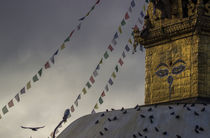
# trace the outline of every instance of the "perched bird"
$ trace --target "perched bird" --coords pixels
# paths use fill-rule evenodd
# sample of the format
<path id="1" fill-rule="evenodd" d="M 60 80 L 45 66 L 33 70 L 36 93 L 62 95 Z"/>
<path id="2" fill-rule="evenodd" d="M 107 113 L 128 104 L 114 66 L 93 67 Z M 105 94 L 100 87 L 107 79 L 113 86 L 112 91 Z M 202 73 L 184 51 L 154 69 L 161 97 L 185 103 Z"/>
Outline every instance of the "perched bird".
<path id="1" fill-rule="evenodd" d="M 199 114 L 195 111 L 194 110 L 194 115 L 199 116 Z"/>
<path id="2" fill-rule="evenodd" d="M 150 115 L 149 118 L 152 119 L 155 117 L 152 115 Z"/>
<path id="3" fill-rule="evenodd" d="M 134 109 L 136 109 L 140 106 L 138 104 L 137 104 Z"/>
<path id="4" fill-rule="evenodd" d="M 113 119 L 113 120 L 117 120 L 117 116 L 116 115 Z"/>
<path id="5" fill-rule="evenodd" d="M 143 118 L 145 118 L 145 115 L 141 114 L 139 115 Z"/>
<path id="6" fill-rule="evenodd" d="M 125 114 L 127 113 L 127 110 L 126 110 L 122 113 Z"/>
<path id="7" fill-rule="evenodd" d="M 105 113 L 101 114 L 101 118 L 102 117 L 106 114 L 103 114 Z"/>
<path id="8" fill-rule="evenodd" d="M 187 105 L 186 102 L 183 106 L 184 107 L 188 106 Z"/>
<path id="9" fill-rule="evenodd" d="M 149 112 L 152 111 L 152 108 L 149 108 L 148 110 Z"/>
<path id="10" fill-rule="evenodd" d="M 146 128 L 144 128 L 143 131 L 146 132 L 149 130 Z"/>
<path id="11" fill-rule="evenodd" d="M 170 110 L 174 108 L 170 106 L 169 106 L 168 107 Z"/>
<path id="12" fill-rule="evenodd" d="M 143 136 L 139 131 L 138 134 L 139 136 Z"/>
<path id="13" fill-rule="evenodd" d="M 99 123 L 99 120 L 98 120 L 94 123 L 97 124 Z"/>
<path id="14" fill-rule="evenodd" d="M 136 138 L 136 136 L 137 135 L 133 134 L 133 138 Z"/>
<path id="15" fill-rule="evenodd" d="M 121 110 L 122 112 L 124 109 L 124 107 L 122 107 Z"/>
<path id="16" fill-rule="evenodd" d="M 105 127 L 104 130 L 107 131 L 109 130 Z"/>
<path id="17" fill-rule="evenodd" d="M 188 111 L 192 111 L 191 110 L 188 106 L 187 109 Z"/>
<path id="18" fill-rule="evenodd" d="M 108 112 L 108 109 L 106 109 L 106 112 Z"/>
<path id="19" fill-rule="evenodd" d="M 174 115 L 175 113 L 176 112 L 172 112 L 171 114 L 170 112 L 170 115 Z"/>
<path id="20" fill-rule="evenodd" d="M 38 131 L 37 130 L 45 127 L 46 126 L 38 127 L 27 127 L 21 126 L 21 128 L 26 129 L 30 129 L 34 131 Z"/>
<path id="21" fill-rule="evenodd" d="M 116 109 L 112 108 L 110 109 L 113 111 Z"/>
<path id="22" fill-rule="evenodd" d="M 167 135 L 167 134 L 166 130 L 164 133 L 163 131 L 163 135 Z"/>
<path id="23" fill-rule="evenodd" d="M 176 135 L 177 138 L 181 138 L 181 136 L 180 135 Z"/>
<path id="24" fill-rule="evenodd" d="M 194 107 L 195 106 L 194 102 L 192 105 L 191 103 L 191 107 Z"/>
<path id="25" fill-rule="evenodd" d="M 204 131 L 204 130 L 201 126 L 199 129 L 200 131 Z"/>
<path id="26" fill-rule="evenodd" d="M 109 117 L 108 120 L 110 123 L 112 121 Z"/>
<path id="27" fill-rule="evenodd" d="M 207 104 L 205 103 L 202 104 L 205 106 L 207 106 Z"/>
<path id="28" fill-rule="evenodd" d="M 205 111 L 205 107 L 201 109 L 201 112 L 204 112 Z"/>
<path id="29" fill-rule="evenodd" d="M 159 130 L 156 126 L 155 128 L 155 131 L 158 132 L 159 132 Z"/>
<path id="30" fill-rule="evenodd" d="M 178 115 L 177 114 L 175 118 L 178 119 L 181 117 Z"/>
<path id="31" fill-rule="evenodd" d="M 104 135 L 103 132 L 100 131 L 100 133 L 99 131 L 100 135 L 104 136 L 102 135 Z"/>
<path id="32" fill-rule="evenodd" d="M 195 127 L 194 131 L 197 133 L 199 133 L 199 132 Z"/>
<path id="33" fill-rule="evenodd" d="M 136 111 L 140 111 L 140 107 L 138 107 Z"/>
<path id="34" fill-rule="evenodd" d="M 153 124 L 153 120 L 151 119 L 150 118 L 150 123 Z"/>

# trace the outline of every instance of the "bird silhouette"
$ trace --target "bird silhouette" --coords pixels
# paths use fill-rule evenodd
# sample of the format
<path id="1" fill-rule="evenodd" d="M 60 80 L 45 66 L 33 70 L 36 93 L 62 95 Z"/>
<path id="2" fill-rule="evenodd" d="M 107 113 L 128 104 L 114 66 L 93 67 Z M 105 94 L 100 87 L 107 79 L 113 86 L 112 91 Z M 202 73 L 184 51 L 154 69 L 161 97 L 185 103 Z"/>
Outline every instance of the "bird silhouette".
<path id="1" fill-rule="evenodd" d="M 33 131 L 37 131 L 37 130 L 45 127 L 46 126 L 38 127 L 27 127 L 21 126 L 21 128 L 26 129 L 31 129 Z"/>

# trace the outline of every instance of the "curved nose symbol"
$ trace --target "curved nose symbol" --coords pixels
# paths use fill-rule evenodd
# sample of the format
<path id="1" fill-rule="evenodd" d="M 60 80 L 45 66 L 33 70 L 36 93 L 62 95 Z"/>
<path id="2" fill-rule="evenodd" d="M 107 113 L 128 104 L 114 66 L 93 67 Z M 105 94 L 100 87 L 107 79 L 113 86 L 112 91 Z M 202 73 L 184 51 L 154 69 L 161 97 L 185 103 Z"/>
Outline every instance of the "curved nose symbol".
<path id="1" fill-rule="evenodd" d="M 171 98 L 171 89 L 172 91 L 171 87 L 173 82 L 173 77 L 171 76 L 169 76 L 167 80 L 169 84 L 169 98 Z"/>

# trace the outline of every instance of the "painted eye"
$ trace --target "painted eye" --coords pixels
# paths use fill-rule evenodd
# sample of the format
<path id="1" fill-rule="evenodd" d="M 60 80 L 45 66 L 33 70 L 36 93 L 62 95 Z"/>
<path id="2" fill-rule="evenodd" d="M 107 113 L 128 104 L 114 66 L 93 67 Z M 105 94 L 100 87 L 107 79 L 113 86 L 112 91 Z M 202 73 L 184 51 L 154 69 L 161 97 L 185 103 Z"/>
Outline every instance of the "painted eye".
<path id="1" fill-rule="evenodd" d="M 173 75 L 174 74 L 178 74 L 182 72 L 185 68 L 185 66 L 183 65 L 179 65 L 181 66 L 174 67 L 172 70 Z"/>
<path id="2" fill-rule="evenodd" d="M 168 74 L 168 69 L 164 69 L 164 70 L 161 69 L 157 71 L 156 74 L 157 76 L 162 77 L 169 75 Z"/>

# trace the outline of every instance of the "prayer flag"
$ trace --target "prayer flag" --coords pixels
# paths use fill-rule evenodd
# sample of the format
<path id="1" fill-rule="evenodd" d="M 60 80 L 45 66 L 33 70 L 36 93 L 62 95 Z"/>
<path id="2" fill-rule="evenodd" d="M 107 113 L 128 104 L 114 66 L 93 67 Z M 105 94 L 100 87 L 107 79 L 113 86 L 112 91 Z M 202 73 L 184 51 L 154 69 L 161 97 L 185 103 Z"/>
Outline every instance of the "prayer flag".
<path id="1" fill-rule="evenodd" d="M 77 25 L 77 30 L 80 30 L 81 28 L 81 23 L 79 23 L 78 27 Z"/>
<path id="2" fill-rule="evenodd" d="M 25 93 L 25 87 L 21 89 L 20 92 L 21 95 Z"/>
<path id="3" fill-rule="evenodd" d="M 20 100 L 19 93 L 17 93 L 15 97 L 16 101 L 19 102 Z"/>
<path id="4" fill-rule="evenodd" d="M 96 68 L 96 70 L 99 70 L 100 69 L 100 65 L 98 64 Z"/>
<path id="5" fill-rule="evenodd" d="M 125 49 L 128 53 L 130 50 L 129 46 L 127 45 L 126 44 Z"/>
<path id="6" fill-rule="evenodd" d="M 135 7 L 135 1 L 133 0 L 131 2 L 131 6 L 134 7 Z"/>
<path id="7" fill-rule="evenodd" d="M 31 88 L 31 82 L 29 81 L 26 86 L 27 90 Z"/>
<path id="8" fill-rule="evenodd" d="M 93 109 L 91 113 L 91 114 L 95 114 L 96 113 L 94 109 Z"/>
<path id="9" fill-rule="evenodd" d="M 125 16 L 125 20 L 128 20 L 130 18 L 128 12 L 126 12 Z"/>
<path id="10" fill-rule="evenodd" d="M 3 114 L 6 114 L 8 111 L 6 104 L 2 109 Z"/>
<path id="11" fill-rule="evenodd" d="M 118 33 L 116 32 L 114 36 L 114 39 L 117 39 L 118 37 Z"/>
<path id="12" fill-rule="evenodd" d="M 0 120 L 2 117 L 0 113 L 0 115 Z"/>
<path id="13" fill-rule="evenodd" d="M 86 16 L 85 16 L 81 18 L 78 20 L 80 21 L 84 20 Z"/>
<path id="14" fill-rule="evenodd" d="M 97 102 L 94 107 L 94 109 L 98 109 L 99 108 Z"/>
<path id="15" fill-rule="evenodd" d="M 110 46 L 109 44 L 108 49 L 112 52 L 114 50 L 111 44 Z"/>
<path id="16" fill-rule="evenodd" d="M 95 6 L 94 4 L 91 9 L 92 11 L 95 7 Z"/>
<path id="17" fill-rule="evenodd" d="M 50 63 L 47 61 L 45 64 L 45 69 L 51 68 L 50 67 Z"/>
<path id="18" fill-rule="evenodd" d="M 117 64 L 115 68 L 116 72 L 120 71 L 118 70 L 118 66 Z"/>
<path id="19" fill-rule="evenodd" d="M 119 61 L 118 61 L 121 66 L 123 65 L 123 62 L 121 58 L 120 57 Z"/>
<path id="20" fill-rule="evenodd" d="M 84 95 L 87 93 L 86 88 L 83 88 L 82 91 Z"/>
<path id="21" fill-rule="evenodd" d="M 113 82 L 111 78 L 110 78 L 108 82 L 110 85 L 113 85 Z"/>
<path id="22" fill-rule="evenodd" d="M 78 100 L 75 100 L 74 104 L 78 107 Z"/>
<path id="23" fill-rule="evenodd" d="M 91 84 L 88 82 L 87 81 L 86 86 L 89 88 L 91 88 Z"/>
<path id="24" fill-rule="evenodd" d="M 55 55 L 57 55 L 59 51 L 59 50 L 58 48 L 54 54 Z"/>
<path id="25" fill-rule="evenodd" d="M 105 92 L 103 91 L 101 95 L 101 97 L 104 97 L 105 96 Z"/>
<path id="26" fill-rule="evenodd" d="M 102 57 L 99 63 L 100 64 L 104 63 L 103 62 L 103 58 Z"/>
<path id="27" fill-rule="evenodd" d="M 97 0 L 96 4 L 99 4 L 100 0 Z"/>
<path id="28" fill-rule="evenodd" d="M 132 13 L 132 7 L 129 7 L 129 12 Z"/>
<path id="29" fill-rule="evenodd" d="M 140 13 L 140 14 L 143 18 L 144 16 L 144 14 L 142 10 Z"/>
<path id="30" fill-rule="evenodd" d="M 89 15 L 91 11 L 90 11 L 85 15 L 88 16 Z"/>
<path id="31" fill-rule="evenodd" d="M 104 58 L 107 59 L 109 56 L 107 50 L 104 54 Z"/>
<path id="32" fill-rule="evenodd" d="M 51 61 L 54 65 L 54 55 L 51 57 L 50 58 Z"/>
<path id="33" fill-rule="evenodd" d="M 108 85 L 108 83 L 105 87 L 106 92 L 110 91 L 109 90 Z"/>
<path id="34" fill-rule="evenodd" d="M 132 44 L 132 40 L 129 38 L 128 42 L 131 44 Z"/>
<path id="35" fill-rule="evenodd" d="M 103 99 L 100 97 L 99 99 L 99 103 L 102 104 L 103 103 Z"/>
<path id="36" fill-rule="evenodd" d="M 38 73 L 41 78 L 42 74 L 42 67 L 38 72 Z"/>
<path id="37" fill-rule="evenodd" d="M 74 112 L 75 110 L 73 104 L 71 107 L 71 112 Z"/>
<path id="38" fill-rule="evenodd" d="M 111 76 L 114 78 L 116 78 L 116 75 L 114 71 Z"/>
<path id="39" fill-rule="evenodd" d="M 95 81 L 92 75 L 89 80 L 90 80 L 93 85 Z"/>
<path id="40" fill-rule="evenodd" d="M 121 21 L 121 25 L 124 26 L 126 23 L 124 19 Z"/>
<path id="41" fill-rule="evenodd" d="M 118 30 L 120 33 L 121 34 L 122 34 L 122 30 L 120 25 L 118 28 Z"/>
<path id="42" fill-rule="evenodd" d="M 126 57 L 125 52 L 123 50 L 122 57 L 125 58 Z"/>
<path id="43" fill-rule="evenodd" d="M 98 73 L 96 69 L 93 73 L 94 77 L 97 77 L 98 75 Z"/>
<path id="44" fill-rule="evenodd" d="M 80 100 L 81 98 L 81 94 L 79 94 L 77 98 L 77 100 Z"/>
<path id="45" fill-rule="evenodd" d="M 62 51 L 65 47 L 65 43 L 64 43 L 60 46 L 60 47 Z"/>
<path id="46" fill-rule="evenodd" d="M 145 0 L 147 4 L 149 1 L 149 0 Z"/>
<path id="47" fill-rule="evenodd" d="M 113 46 L 114 45 L 118 44 L 117 43 L 117 42 L 114 38 L 112 41 Z"/>
<path id="48" fill-rule="evenodd" d="M 14 106 L 13 100 L 14 99 L 10 100 L 9 104 L 8 102 L 8 107 L 10 108 Z"/>
<path id="49" fill-rule="evenodd" d="M 72 30 L 72 31 L 69 36 L 69 38 L 71 38 L 73 34 L 75 31 L 76 30 Z"/>
<path id="50" fill-rule="evenodd" d="M 37 74 L 33 76 L 33 82 L 35 82 L 39 80 Z"/>

